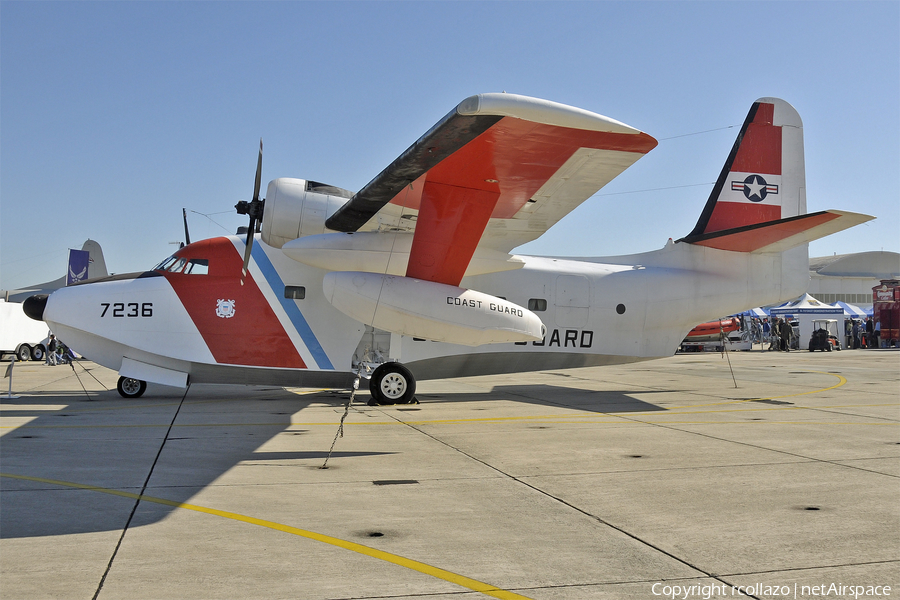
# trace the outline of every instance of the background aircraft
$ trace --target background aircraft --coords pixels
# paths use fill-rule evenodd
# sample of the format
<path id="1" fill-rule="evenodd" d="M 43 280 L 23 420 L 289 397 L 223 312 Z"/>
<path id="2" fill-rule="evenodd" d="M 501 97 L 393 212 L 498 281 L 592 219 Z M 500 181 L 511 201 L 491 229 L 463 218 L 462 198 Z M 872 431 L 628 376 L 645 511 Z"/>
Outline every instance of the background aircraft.
<path id="1" fill-rule="evenodd" d="M 66 286 L 68 274 L 51 281 L 32 285 L 16 290 L 0 291 L 0 295 L 10 302 L 22 302 L 35 294 L 49 294 L 58 289 Z M 89 252 L 89 263 L 85 279 L 94 279 L 109 276 L 101 247 L 98 242 L 88 239 L 83 243 L 82 250 Z"/>
<path id="2" fill-rule="evenodd" d="M 87 239 L 81 249 L 89 253 L 87 265 L 75 267 L 71 262 L 67 266 L 68 273 L 60 278 L 49 282 L 32 285 L 22 289 L 7 291 L 0 291 L 0 349 L 0 356 L 13 353 L 19 361 L 33 360 L 39 361 L 44 358 L 50 329 L 44 322 L 38 324 L 26 317 L 21 302 L 36 294 L 48 294 L 55 290 L 65 286 L 69 277 L 83 279 L 104 277 L 108 275 L 101 247 L 96 241 Z"/>
<path id="3" fill-rule="evenodd" d="M 694 230 L 652 252 L 626 256 L 582 259 L 516 256 L 511 250 L 537 237 L 654 147 L 656 139 L 625 124 L 582 109 L 513 94 L 482 94 L 463 101 L 358 193 L 307 180 L 282 178 L 269 183 L 266 199 L 259 199 L 262 153 L 260 149 L 253 200 L 236 206 L 251 219 L 247 238 L 222 237 L 189 244 L 150 271 L 67 288 L 27 301 L 26 312 L 47 322 L 80 353 L 120 373 L 119 393 L 130 398 L 143 394 L 147 381 L 183 387 L 192 382 L 348 387 L 357 375 L 369 376 L 373 402 L 411 402 L 416 380 L 622 363 L 670 356 L 695 323 L 755 306 L 775 303 L 800 295 L 808 282 L 807 242 L 873 218 L 840 211 L 806 212 L 802 124 L 797 112 L 785 101 L 766 97 L 753 104 Z M 619 224 L 597 223 L 598 234 Z"/>

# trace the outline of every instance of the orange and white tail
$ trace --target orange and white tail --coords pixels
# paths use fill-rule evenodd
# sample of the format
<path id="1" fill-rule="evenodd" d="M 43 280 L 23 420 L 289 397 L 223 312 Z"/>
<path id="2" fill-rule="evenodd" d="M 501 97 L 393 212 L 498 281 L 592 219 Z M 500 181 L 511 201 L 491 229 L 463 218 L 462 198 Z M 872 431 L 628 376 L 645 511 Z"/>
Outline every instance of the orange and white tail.
<path id="1" fill-rule="evenodd" d="M 867 216 L 833 210 L 807 214 L 802 122 L 798 113 L 789 103 L 777 98 L 762 98 L 753 103 L 733 147 L 696 225 L 689 235 L 679 241 L 726 250 L 742 252 L 780 252 L 871 219 Z"/>

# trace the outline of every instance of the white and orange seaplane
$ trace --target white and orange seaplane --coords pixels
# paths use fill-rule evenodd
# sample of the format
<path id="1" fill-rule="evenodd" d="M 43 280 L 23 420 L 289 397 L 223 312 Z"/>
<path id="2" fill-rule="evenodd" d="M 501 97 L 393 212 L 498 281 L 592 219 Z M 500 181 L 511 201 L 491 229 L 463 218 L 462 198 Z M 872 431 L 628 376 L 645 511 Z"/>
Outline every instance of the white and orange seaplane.
<path id="1" fill-rule="evenodd" d="M 359 376 L 368 378 L 373 403 L 413 402 L 417 380 L 615 364 L 671 356 L 695 324 L 756 306 L 778 303 L 804 293 L 808 280 L 808 242 L 869 220 L 870 216 L 834 210 L 807 213 L 802 123 L 796 110 L 782 99 L 764 98 L 754 102 L 693 231 L 655 251 L 625 256 L 574 259 L 512 255 L 514 249 L 535 239 L 658 144 L 650 135 L 599 114 L 549 101 L 503 93 L 468 97 L 357 193 L 307 180 L 283 178 L 269 182 L 265 199 L 260 199 L 261 146 L 252 201 L 237 204 L 238 213 L 250 215 L 247 237 L 221 237 L 188 244 L 147 272 L 103 278 L 28 299 L 26 310 L 83 355 L 119 373 L 119 392 L 128 398 L 142 395 L 148 382 L 181 387 L 203 382 L 346 388 Z"/>

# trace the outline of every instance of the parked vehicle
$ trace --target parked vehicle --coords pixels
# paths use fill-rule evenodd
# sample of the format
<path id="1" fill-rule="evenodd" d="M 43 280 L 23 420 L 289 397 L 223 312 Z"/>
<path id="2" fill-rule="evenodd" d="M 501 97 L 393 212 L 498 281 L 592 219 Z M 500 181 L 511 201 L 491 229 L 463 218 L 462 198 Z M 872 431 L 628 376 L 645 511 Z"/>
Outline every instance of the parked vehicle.
<path id="1" fill-rule="evenodd" d="M 45 341 L 48 335 L 49 328 L 45 322 L 33 320 L 24 314 L 22 303 L 10 302 L 0 299 L 0 356 L 8 354 L 15 354 L 18 360 L 25 361 L 32 359 L 38 361 L 43 359 L 46 351 Z"/>
<path id="2" fill-rule="evenodd" d="M 838 322 L 834 319 L 819 319 L 813 321 L 813 332 L 810 339 L 808 348 L 810 352 L 817 350 L 827 351 L 829 352 L 835 349 L 839 351 L 842 349 L 838 335 Z"/>

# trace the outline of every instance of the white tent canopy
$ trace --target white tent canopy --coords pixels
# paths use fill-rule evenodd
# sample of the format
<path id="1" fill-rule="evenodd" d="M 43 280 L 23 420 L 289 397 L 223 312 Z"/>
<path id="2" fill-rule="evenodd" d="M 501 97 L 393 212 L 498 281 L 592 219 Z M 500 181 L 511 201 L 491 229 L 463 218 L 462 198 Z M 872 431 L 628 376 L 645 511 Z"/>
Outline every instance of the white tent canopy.
<path id="1" fill-rule="evenodd" d="M 844 332 L 844 309 L 838 306 L 834 306 L 821 302 L 807 293 L 799 298 L 782 306 L 770 310 L 770 316 L 783 318 L 790 317 L 800 325 L 800 349 L 806 348 L 813 331 L 813 320 L 826 318 L 838 320 L 839 332 Z"/>

